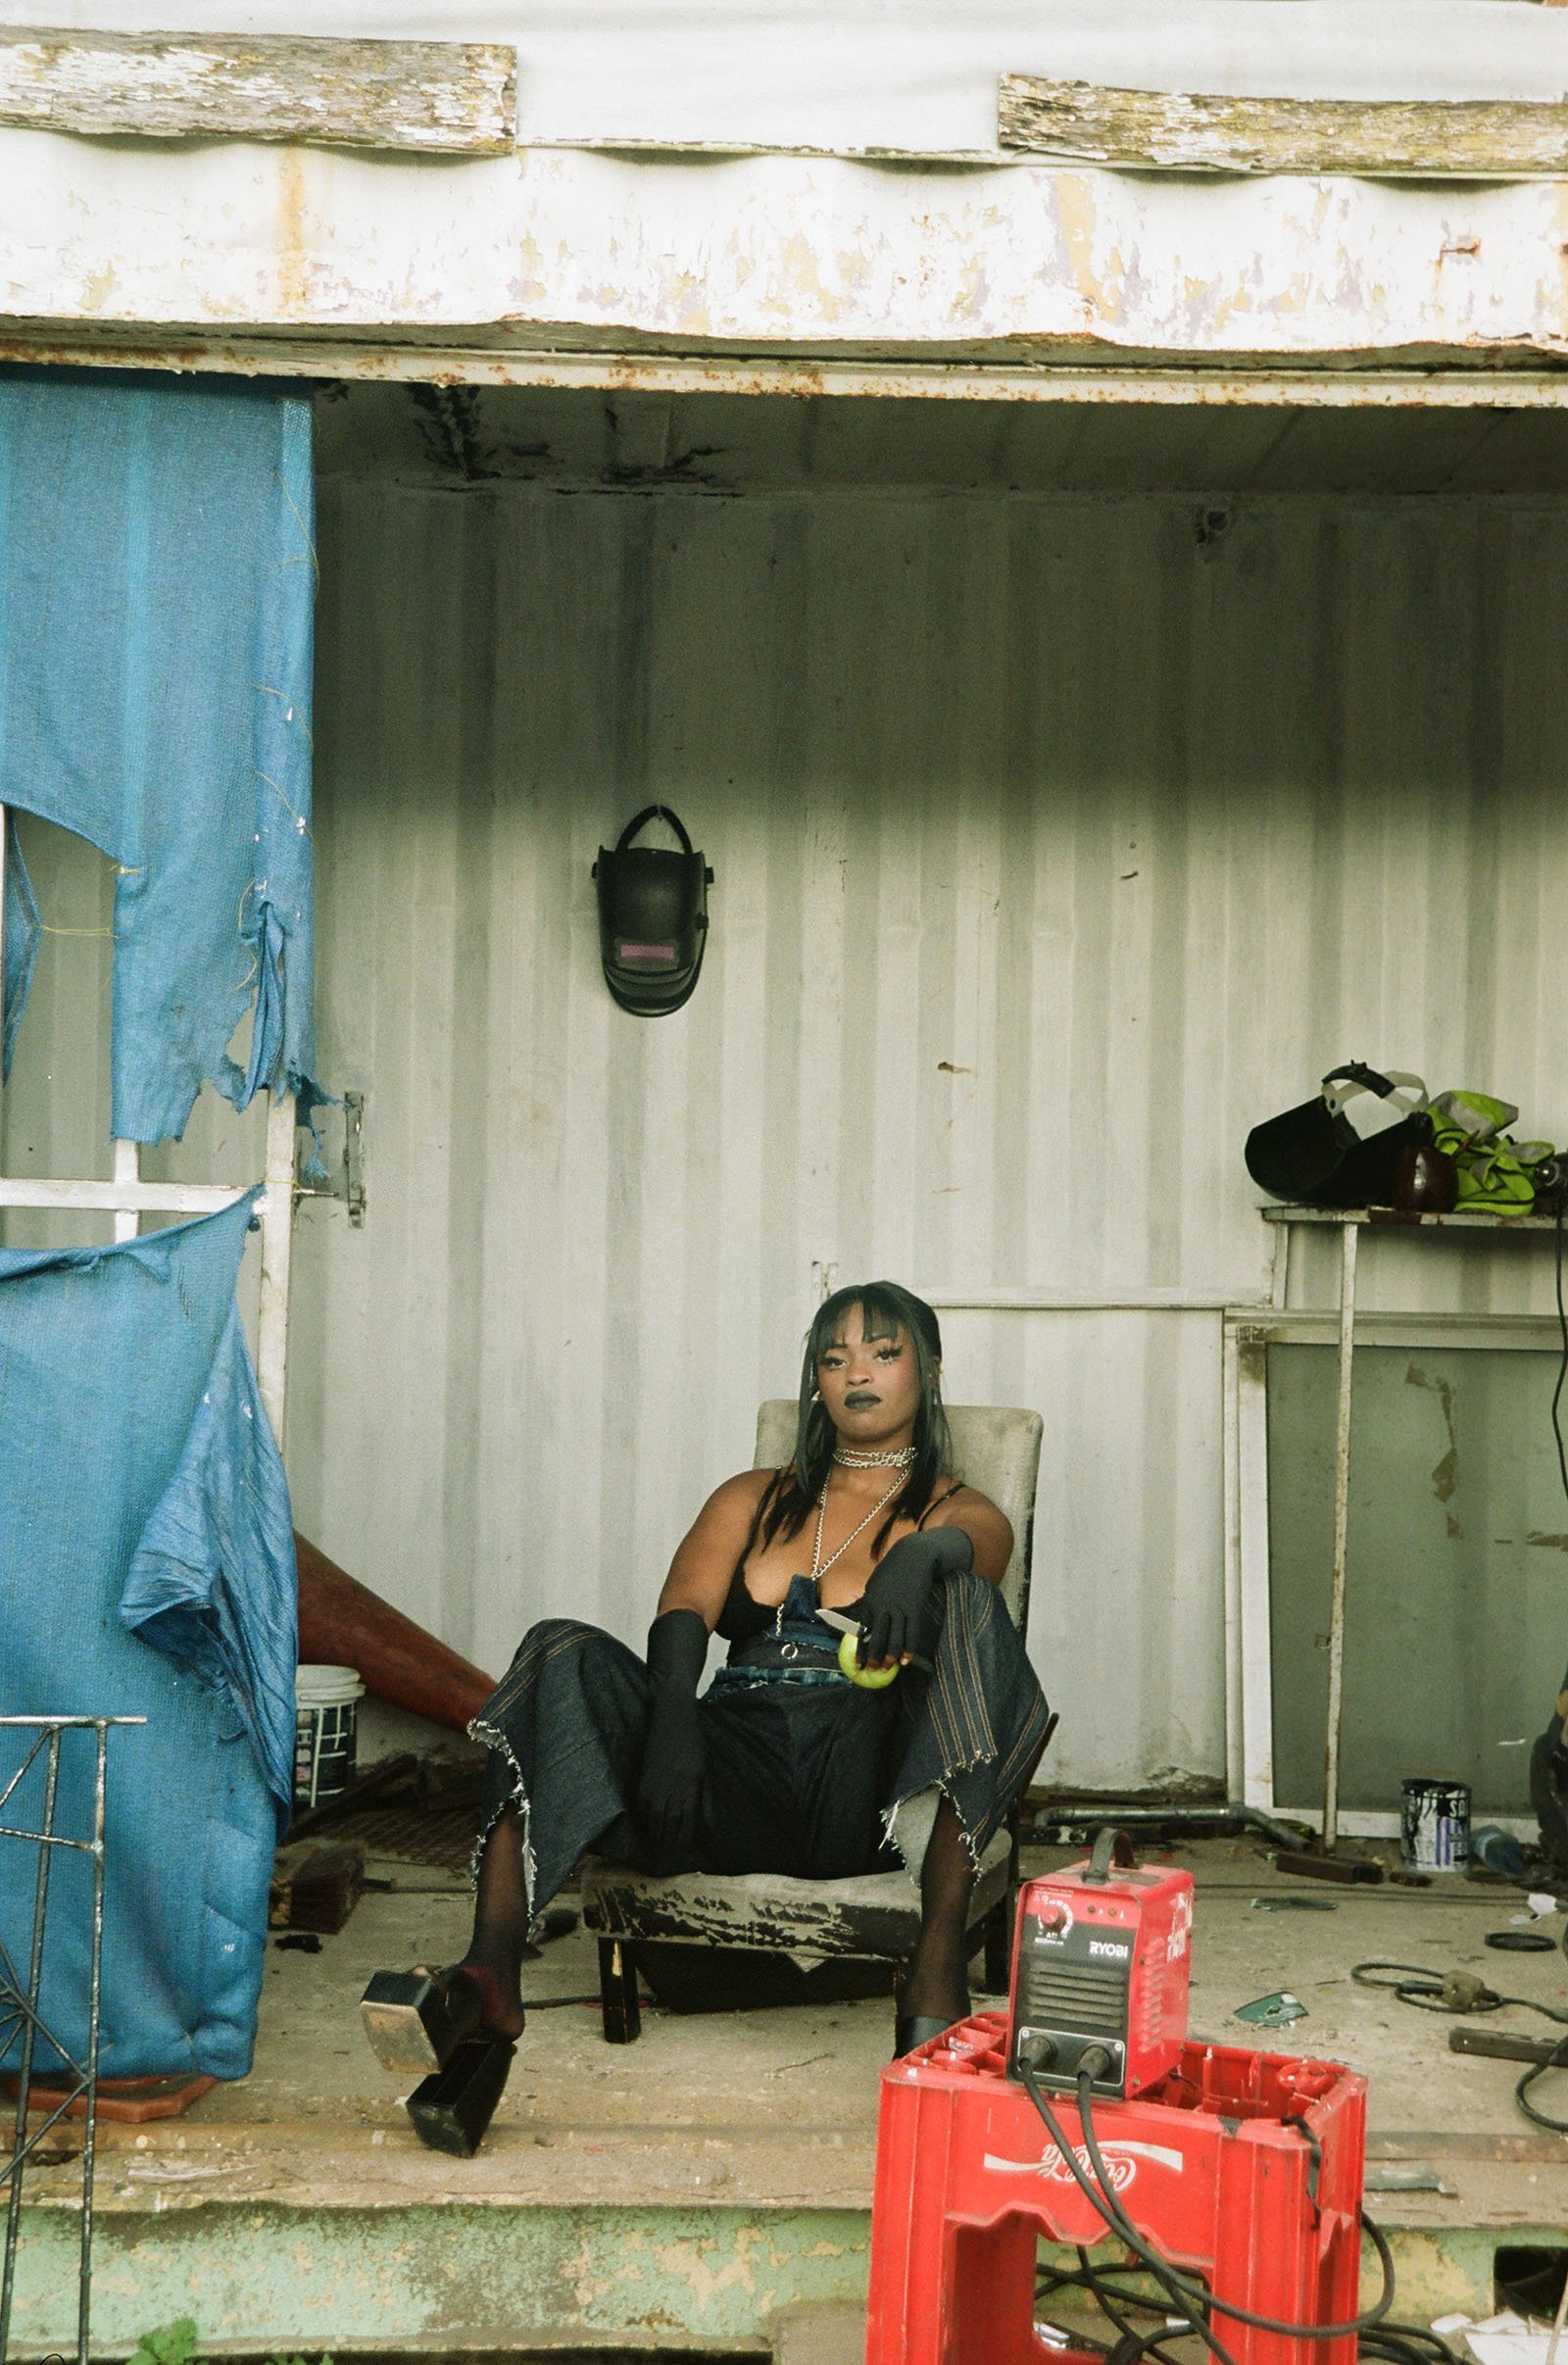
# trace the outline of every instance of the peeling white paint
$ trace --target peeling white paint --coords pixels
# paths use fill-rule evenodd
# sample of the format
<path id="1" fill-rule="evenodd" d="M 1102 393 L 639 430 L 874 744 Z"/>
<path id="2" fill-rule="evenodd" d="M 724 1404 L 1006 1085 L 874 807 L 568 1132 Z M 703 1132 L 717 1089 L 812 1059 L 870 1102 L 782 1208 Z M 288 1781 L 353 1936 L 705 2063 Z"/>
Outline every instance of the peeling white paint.
<path id="1" fill-rule="evenodd" d="M 1 311 L 15 319 L 225 330 L 247 327 L 500 344 L 665 343 L 1056 359 L 1066 354 L 1305 358 L 1326 352 L 1394 355 L 1405 349 L 1476 360 L 1568 352 L 1568 192 L 1554 182 L 1466 189 L 1303 178 L 1233 183 L 1014 164 L 965 170 L 875 166 L 841 157 L 641 158 L 551 150 L 451 166 L 223 144 L 172 153 L 15 130 L 0 136 Z"/>

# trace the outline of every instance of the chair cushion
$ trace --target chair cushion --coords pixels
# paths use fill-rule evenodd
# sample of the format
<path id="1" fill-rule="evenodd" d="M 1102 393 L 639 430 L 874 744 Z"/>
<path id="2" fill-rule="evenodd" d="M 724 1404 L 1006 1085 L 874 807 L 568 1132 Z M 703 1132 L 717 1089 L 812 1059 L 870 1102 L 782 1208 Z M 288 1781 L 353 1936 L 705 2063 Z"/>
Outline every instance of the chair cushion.
<path id="1" fill-rule="evenodd" d="M 580 1867 L 584 1925 L 598 1935 L 803 1953 L 903 1958 L 912 1946 L 919 1925 L 919 1892 L 903 1869 L 843 1880 L 806 1880 L 771 1874 L 725 1876 L 698 1873 L 657 1877 L 593 1856 Z M 1004 1829 L 988 1845 L 971 1897 L 967 1922 L 971 1928 L 1006 1896 L 1009 1841 Z"/>

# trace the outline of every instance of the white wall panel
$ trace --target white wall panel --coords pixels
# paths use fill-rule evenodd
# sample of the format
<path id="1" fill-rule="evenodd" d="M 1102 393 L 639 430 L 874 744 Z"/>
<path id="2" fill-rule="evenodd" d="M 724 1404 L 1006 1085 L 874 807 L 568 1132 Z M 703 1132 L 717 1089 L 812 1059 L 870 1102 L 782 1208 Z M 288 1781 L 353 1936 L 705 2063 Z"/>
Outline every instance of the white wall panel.
<path id="1" fill-rule="evenodd" d="M 1561 650 L 1568 632 L 1568 516 L 1556 500 L 931 496 L 827 488 L 722 495 L 491 484 L 454 493 L 341 478 L 323 485 L 317 722 L 321 1071 L 367 1094 L 367 1226 L 312 1206 L 299 1223 L 288 1455 L 300 1525 L 354 1571 L 493 1668 L 532 1617 L 574 1611 L 639 1640 L 669 1552 L 705 1492 L 748 1457 L 757 1398 L 791 1389 L 817 1268 L 889 1273 L 950 1298 L 1163 1299 L 1159 1310 L 955 1310 L 944 1316 L 955 1395 L 1038 1404 L 1048 1425 L 1032 1644 L 1062 1719 L 1055 1777 L 1102 1786 L 1222 1767 L 1220 1321 L 1206 1306 L 1263 1291 L 1266 1241 L 1240 1157 L 1246 1129 L 1353 1054 L 1509 1093 L 1535 1131 L 1568 1135 L 1560 1026 L 1568 970 Z M 651 1023 L 618 1012 L 600 978 L 591 866 L 598 844 L 653 796 L 675 804 L 717 871 L 708 967 L 685 1011 Z M 1539 1244 L 1378 1240 L 1363 1259 L 1366 1302 L 1547 1306 L 1550 1269 Z"/>

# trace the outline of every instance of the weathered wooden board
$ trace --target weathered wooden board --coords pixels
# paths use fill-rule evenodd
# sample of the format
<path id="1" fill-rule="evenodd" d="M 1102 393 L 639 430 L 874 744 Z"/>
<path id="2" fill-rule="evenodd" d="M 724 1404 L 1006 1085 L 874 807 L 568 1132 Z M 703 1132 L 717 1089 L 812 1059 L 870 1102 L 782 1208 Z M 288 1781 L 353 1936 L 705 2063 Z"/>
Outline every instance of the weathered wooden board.
<path id="1" fill-rule="evenodd" d="M 0 123 L 89 135 L 161 139 L 240 139 L 464 156 L 502 153 L 515 144 L 515 51 L 490 44 L 273 36 L 135 35 L 27 27 L 0 30 Z"/>
<path id="2" fill-rule="evenodd" d="M 1278 174 L 1327 173 L 1493 179 L 1568 175 L 1568 104 L 1552 101 L 1355 101 L 1214 95 L 1112 87 L 1028 74 L 1006 74 L 1000 84 L 999 132 L 1001 146 L 1079 162 L 1168 170 Z"/>
<path id="3" fill-rule="evenodd" d="M 906 1874 L 897 1871 L 843 1880 L 809 1881 L 771 1875 L 644 1875 L 604 1859 L 589 1858 L 582 1867 L 583 1923 L 594 1934 L 814 1954 L 905 1958 L 913 1944 L 919 1925 L 919 1893 Z M 992 1841 L 971 1896 L 968 1917 L 971 1928 L 1006 1894 L 1007 1845 L 1004 1832 Z"/>

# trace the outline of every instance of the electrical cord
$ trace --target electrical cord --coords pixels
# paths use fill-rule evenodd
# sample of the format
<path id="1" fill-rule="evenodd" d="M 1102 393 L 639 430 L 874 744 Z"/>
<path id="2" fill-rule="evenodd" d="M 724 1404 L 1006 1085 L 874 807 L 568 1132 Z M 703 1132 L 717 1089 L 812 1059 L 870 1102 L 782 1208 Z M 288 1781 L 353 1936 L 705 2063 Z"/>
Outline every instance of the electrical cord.
<path id="1" fill-rule="evenodd" d="M 1126 2244 L 1170 2294 L 1175 2310 L 1222 2365 L 1237 2364 L 1188 2291 L 1179 2288 L 1175 2270 L 1147 2244 L 1126 2217 L 1107 2181 L 1102 2178 L 1098 2188 L 1079 2160 L 1077 2147 L 1070 2143 L 1042 2093 L 1033 2063 L 1019 2059 L 1020 2074 L 1031 2102 L 1045 2124 L 1064 2164 L 1095 2211 Z M 1093 2073 L 1086 2068 L 1079 2076 L 1079 2113 L 1086 2137 L 1088 2133 L 1088 2095 Z M 1199 2294 L 1204 2308 L 1208 2305 L 1208 2293 Z"/>
<path id="2" fill-rule="evenodd" d="M 1084 2245 L 1076 2246 L 1080 2271 L 1053 2270 L 1037 2284 L 1037 2299 L 1048 2298 L 1063 2287 L 1087 2290 L 1120 2337 L 1107 2356 L 1107 2365 L 1133 2365 L 1145 2355 L 1156 2359 L 1156 2365 L 1180 2365 L 1161 2343 L 1172 2337 L 1186 2337 L 1188 2327 L 1171 2325 L 1168 2294 L 1163 2302 L 1130 2291 L 1112 2291 L 1114 2279 L 1148 2272 L 1137 2262 L 1093 2264 Z M 1123 2308 L 1158 2315 L 1161 2324 L 1148 2334 L 1140 2334 L 1122 2312 Z"/>
<path id="3" fill-rule="evenodd" d="M 1133 2365 L 1134 2358 L 1153 2357 L 1159 2365 L 1177 2365 L 1170 2352 L 1160 2343 L 1182 2328 L 1171 2325 L 1168 2295 L 1163 2304 L 1132 2292 L 1113 2293 L 1105 2270 L 1097 2269 L 1081 2245 L 1077 2250 L 1083 2282 L 1120 2337 L 1112 2353 L 1118 2365 Z M 1148 2334 L 1140 2334 L 1121 2311 L 1123 2307 L 1134 2308 L 1159 2316 L 1160 2323 Z M 1134 2262 L 1130 2267 L 1109 2270 L 1110 2274 L 1144 2271 Z"/>
<path id="4" fill-rule="evenodd" d="M 1081 2245 L 1077 2250 L 1082 2272 L 1050 2268 L 1037 2283 L 1037 2300 L 1049 2300 L 1059 2289 L 1082 2289 L 1094 2295 L 1121 2337 L 1106 2357 L 1106 2365 L 1136 2365 L 1137 2357 L 1147 2354 L 1168 2358 L 1156 2343 L 1173 2336 L 1168 2320 L 1151 2334 L 1139 2336 L 1118 2311 L 1125 2308 L 1168 2318 L 1168 2304 L 1132 2291 L 1118 2291 L 1110 2305 L 1105 2287 L 1121 2277 L 1147 2275 L 1147 2270 L 1139 2261 L 1094 2265 Z M 1423 2326 L 1387 2317 L 1358 2340 L 1358 2356 L 1379 2365 L 1463 2365 L 1458 2353 L 1445 2339 Z"/>
<path id="5" fill-rule="evenodd" d="M 1043 2094 L 1034 2062 L 1018 2062 L 1023 2085 L 1066 2166 L 1096 2211 L 1155 2279 L 1220 2365 L 1234 2365 L 1234 2359 L 1201 2311 L 1206 2309 L 1252 2329 L 1300 2339 L 1321 2340 L 1369 2336 L 1387 2317 L 1394 2298 L 1395 2275 L 1392 2254 L 1381 2231 L 1363 2209 L 1360 2223 L 1379 2254 L 1384 2290 L 1372 2307 L 1344 2322 L 1326 2326 L 1307 2326 L 1263 2316 L 1224 2300 L 1183 2277 L 1134 2226 L 1119 2202 L 1093 2127 L 1094 2049 L 1081 2060 L 1077 2078 L 1077 2101 L 1084 2145 L 1094 2174 L 1093 2184 Z"/>
<path id="6" fill-rule="evenodd" d="M 1523 2114 L 1536 2125 L 1549 2132 L 1568 2135 L 1568 2120 L 1554 2117 L 1537 2108 L 1528 2097 L 1530 2089 L 1538 2079 L 1552 2070 L 1568 2068 L 1568 2034 L 1564 2035 L 1545 2060 L 1532 2065 L 1525 2070 L 1515 2086 L 1515 2099 Z"/>
<path id="7" fill-rule="evenodd" d="M 1565 2278 L 1564 2289 L 1559 2301 L 1545 2358 L 1544 2365 L 1554 2365 L 1565 2323 L 1568 2318 L 1568 2278 Z"/>
<path id="8" fill-rule="evenodd" d="M 1351 1967 L 1350 1978 L 1356 1984 L 1393 1993 L 1397 1999 L 1418 2008 L 1449 2015 L 1468 2015 L 1498 2010 L 1510 2002 L 1526 2000 L 1502 1995 L 1473 1974 L 1451 1972 L 1445 1974 L 1426 1967 L 1373 1958 Z M 1376 1978 L 1373 1973 L 1396 1973 L 1393 1978 Z"/>
<path id="9" fill-rule="evenodd" d="M 1205 2298 L 1209 2306 L 1230 2320 L 1255 2330 L 1318 2340 L 1356 2335 L 1372 2330 L 1387 2314 L 1394 2298 L 1395 2273 L 1392 2255 L 1380 2229 L 1362 2212 L 1362 2224 L 1380 2256 L 1385 2286 L 1375 2306 L 1339 2325 L 1308 2327 L 1253 2313 L 1189 2285 L 1176 2271 L 1165 2268 L 1173 2285 Z M 1092 2117 L 1092 2078 L 1080 2072 L 1078 2097 L 1086 2146 L 1102 2190 L 1114 2199 L 1114 2189 L 1100 2150 Z M 1116 2201 L 1117 2212 L 1130 2229 L 1132 2224 Z"/>
<path id="10" fill-rule="evenodd" d="M 1530 2009 L 1568 2030 L 1568 2012 L 1534 1998 L 1500 1994 L 1467 1972 L 1439 1973 L 1427 1967 L 1371 1959 L 1351 1967 L 1350 1977 L 1355 1984 L 1392 1993 L 1397 1999 L 1418 2008 L 1454 2016 L 1467 2016 L 1513 2006 Z M 1536 2082 L 1552 2070 L 1568 2069 L 1568 2036 L 1564 2034 L 1545 2060 L 1527 2066 L 1513 2089 L 1518 2108 L 1532 2123 L 1550 2133 L 1568 2134 L 1568 2120 L 1556 2118 L 1537 2107 L 1528 2096 Z M 1381 1971 L 1400 1975 L 1391 1979 L 1370 1976 Z"/>

